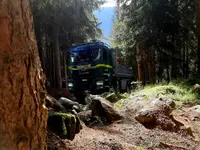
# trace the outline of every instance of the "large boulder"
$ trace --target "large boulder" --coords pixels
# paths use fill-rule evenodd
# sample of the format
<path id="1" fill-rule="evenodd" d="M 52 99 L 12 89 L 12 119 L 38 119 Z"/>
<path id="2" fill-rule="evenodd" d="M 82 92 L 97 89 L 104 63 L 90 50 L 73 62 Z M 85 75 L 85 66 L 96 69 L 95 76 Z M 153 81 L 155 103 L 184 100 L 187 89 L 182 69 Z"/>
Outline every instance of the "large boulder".
<path id="1" fill-rule="evenodd" d="M 90 96 L 92 100 L 90 106 L 89 106 L 92 111 L 92 115 L 94 116 L 98 116 L 102 118 L 105 118 L 108 123 L 109 123 L 122 119 L 122 117 L 114 107 L 112 103 L 105 99 L 99 96 L 94 95 L 90 95 Z"/>
<path id="2" fill-rule="evenodd" d="M 135 119 L 142 124 L 153 123 L 156 121 L 155 114 L 154 110 L 152 109 L 142 109 L 136 114 Z"/>
<path id="3" fill-rule="evenodd" d="M 137 111 L 135 115 L 135 119 L 142 124 L 147 127 L 154 127 L 158 126 L 165 130 L 176 130 L 177 128 L 177 122 L 174 122 L 174 121 L 170 114 L 171 114 L 175 107 L 175 103 L 172 100 L 165 97 L 161 97 L 159 98 L 151 101 L 147 101 L 146 104 L 144 102 L 142 107 L 137 107 L 142 109 L 137 110 Z"/>
<path id="4" fill-rule="evenodd" d="M 193 92 L 200 94 L 200 85 L 199 84 L 195 84 L 192 89 Z"/>
<path id="5" fill-rule="evenodd" d="M 60 138 L 65 139 L 73 140 L 75 136 L 75 134 L 79 133 L 82 127 L 79 119 L 78 116 L 68 113 L 61 113 L 50 111 L 48 116 L 48 129 L 60 137 Z"/>

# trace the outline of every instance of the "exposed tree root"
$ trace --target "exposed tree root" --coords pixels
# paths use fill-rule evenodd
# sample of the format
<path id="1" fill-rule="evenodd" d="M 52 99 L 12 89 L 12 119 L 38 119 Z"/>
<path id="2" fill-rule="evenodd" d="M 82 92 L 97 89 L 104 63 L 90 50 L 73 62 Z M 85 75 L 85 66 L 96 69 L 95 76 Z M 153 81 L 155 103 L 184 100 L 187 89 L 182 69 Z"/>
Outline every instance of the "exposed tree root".
<path id="1" fill-rule="evenodd" d="M 185 148 L 184 147 L 172 145 L 173 144 L 169 144 L 161 142 L 160 141 L 160 145 L 166 147 L 171 148 L 175 148 L 185 150 L 190 150 Z"/>

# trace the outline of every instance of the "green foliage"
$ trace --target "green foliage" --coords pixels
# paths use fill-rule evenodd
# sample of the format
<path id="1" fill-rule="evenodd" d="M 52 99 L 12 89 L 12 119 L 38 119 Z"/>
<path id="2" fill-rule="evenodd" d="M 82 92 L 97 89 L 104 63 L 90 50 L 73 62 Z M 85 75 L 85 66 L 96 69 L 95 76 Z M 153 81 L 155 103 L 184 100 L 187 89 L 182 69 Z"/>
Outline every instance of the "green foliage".
<path id="1" fill-rule="evenodd" d="M 127 99 L 123 99 L 121 100 L 116 103 L 115 102 L 115 107 L 119 109 L 122 109 L 125 105 L 127 101 L 125 100 Z"/>
<path id="2" fill-rule="evenodd" d="M 116 103 L 114 104 L 116 108 L 121 109 L 125 106 L 128 101 L 129 99 L 130 101 L 129 97 L 132 95 L 125 93 L 123 94 L 122 94 L 118 97 L 120 97 Z"/>
<path id="3" fill-rule="evenodd" d="M 85 42 L 85 41 L 97 38 L 101 35 L 101 31 L 98 27 L 99 23 L 95 16 L 94 17 L 93 11 L 99 8 L 99 6 L 105 1 L 101 0 L 96 0 L 98 1 L 90 0 L 35 0 L 31 0 L 31 5 L 34 21 L 35 31 L 37 39 L 39 42 L 43 42 L 40 40 L 46 40 L 42 38 L 46 35 L 46 39 L 53 39 L 53 35 L 54 36 L 61 33 L 66 33 L 68 36 L 69 40 L 68 42 L 74 43 L 78 43 Z"/>
<path id="4" fill-rule="evenodd" d="M 195 19 L 195 9 L 193 0 L 185 0 L 181 1 L 173 0 L 133 0 L 129 3 L 125 0 L 120 0 L 121 5 L 120 9 L 121 17 L 115 19 L 113 29 L 113 45 L 121 49 L 122 49 L 124 57 L 128 59 L 129 65 L 131 62 L 133 67 L 136 67 L 134 60 L 136 59 L 136 47 L 146 51 L 152 51 L 155 56 L 155 60 L 157 65 L 157 72 L 158 78 L 163 79 L 161 78 L 167 79 L 166 75 L 169 79 L 175 79 L 179 77 L 188 77 L 189 73 L 196 70 L 196 47 L 197 43 Z M 167 74 L 167 70 L 169 71 L 168 76 Z"/>
<path id="5" fill-rule="evenodd" d="M 175 100 L 176 106 L 178 108 L 182 108 L 183 104 L 183 102 L 189 102 L 191 101 L 200 99 L 200 97 L 199 93 L 193 92 L 192 89 L 194 84 L 191 84 L 190 79 L 186 80 L 182 79 L 178 79 L 173 81 L 168 84 L 167 83 L 152 85 L 145 86 L 144 88 L 139 90 L 134 93 L 134 97 L 140 97 L 140 96 L 144 97 L 145 100 L 150 100 L 163 95 L 174 100 Z M 122 109 L 127 103 L 131 99 L 129 94 L 128 98 L 124 98 L 115 103 L 115 107 L 119 108 L 117 109 Z"/>

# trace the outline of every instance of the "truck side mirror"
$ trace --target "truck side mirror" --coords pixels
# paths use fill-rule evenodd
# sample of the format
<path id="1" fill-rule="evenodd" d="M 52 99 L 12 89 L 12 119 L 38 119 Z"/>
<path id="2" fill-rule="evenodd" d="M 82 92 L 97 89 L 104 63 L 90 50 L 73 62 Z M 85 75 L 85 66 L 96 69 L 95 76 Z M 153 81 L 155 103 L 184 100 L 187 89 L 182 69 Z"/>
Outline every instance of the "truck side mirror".
<path id="1" fill-rule="evenodd" d="M 119 65 L 121 61 L 120 57 L 117 57 L 117 62 Z"/>

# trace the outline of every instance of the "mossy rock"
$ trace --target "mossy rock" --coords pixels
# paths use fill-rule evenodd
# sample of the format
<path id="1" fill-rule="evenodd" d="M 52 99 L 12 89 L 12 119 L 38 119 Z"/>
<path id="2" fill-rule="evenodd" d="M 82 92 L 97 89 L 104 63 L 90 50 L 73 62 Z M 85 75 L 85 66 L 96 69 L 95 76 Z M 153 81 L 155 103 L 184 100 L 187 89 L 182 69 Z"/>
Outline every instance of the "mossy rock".
<path id="1" fill-rule="evenodd" d="M 49 112 L 48 124 L 48 128 L 53 132 L 60 137 L 60 138 L 65 139 L 73 140 L 75 136 L 75 134 L 79 133 L 81 128 L 81 125 L 78 117 L 72 114 L 68 113 L 67 113 Z"/>

